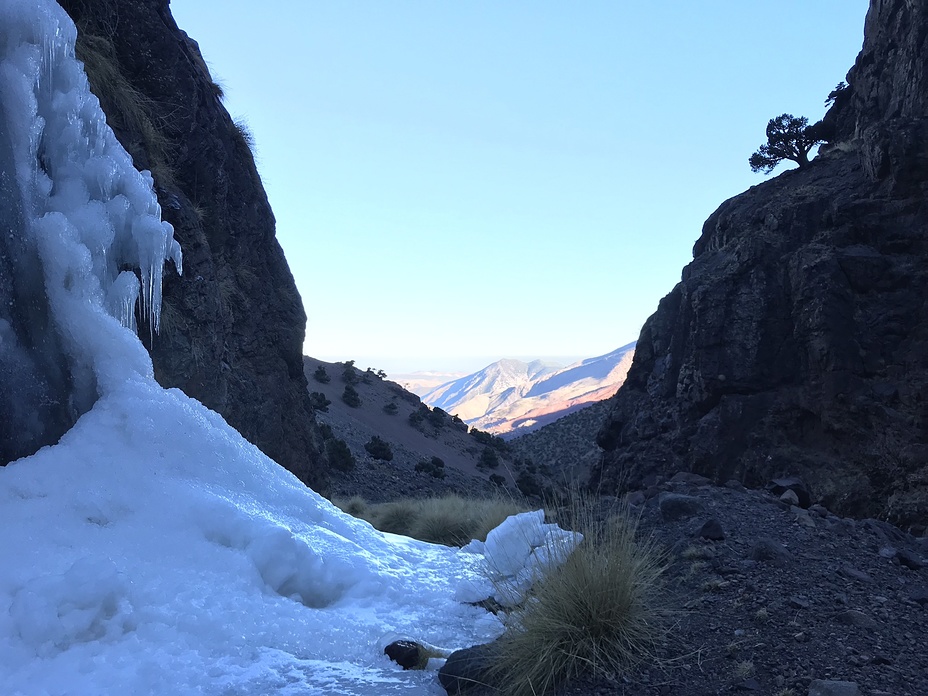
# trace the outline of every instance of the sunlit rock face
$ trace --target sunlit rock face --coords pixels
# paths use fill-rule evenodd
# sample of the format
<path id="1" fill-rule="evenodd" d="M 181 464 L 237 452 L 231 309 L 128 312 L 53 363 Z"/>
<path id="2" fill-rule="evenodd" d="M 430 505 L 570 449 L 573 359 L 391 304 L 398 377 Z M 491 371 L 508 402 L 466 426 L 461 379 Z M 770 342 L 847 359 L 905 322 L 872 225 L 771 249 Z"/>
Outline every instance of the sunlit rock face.
<path id="1" fill-rule="evenodd" d="M 849 89 L 840 95 L 824 120 L 834 139 L 807 168 L 785 172 L 723 203 L 705 224 L 681 280 L 642 329 L 633 365 L 598 439 L 607 452 L 594 478 L 604 486 L 641 484 L 649 475 L 691 470 L 723 481 L 733 477 L 755 486 L 778 474 L 801 474 L 816 497 L 841 514 L 883 517 L 918 531 L 928 524 L 928 309 L 928 205 L 928 76 L 925 67 L 928 8 L 906 0 L 874 0 L 867 16 L 863 49 L 848 76 Z"/>
<path id="2" fill-rule="evenodd" d="M 139 332 L 151 355 L 157 380 L 164 386 L 179 388 L 221 414 L 247 438 L 314 488 L 324 489 L 326 478 L 317 446 L 301 356 L 306 319 L 302 303 L 275 234 L 275 223 L 249 148 L 222 105 L 219 93 L 194 42 L 175 25 L 166 0 L 64 0 L 60 3 L 79 27 L 78 55 L 87 65 L 91 84 L 116 135 L 138 168 L 151 170 L 163 218 L 174 226 L 174 235 L 184 249 L 184 275 L 165 275 L 161 334 L 157 334 L 143 321 Z M 64 427 L 56 427 L 43 438 L 51 441 Z M 66 411 L 57 419 L 70 420 Z M 55 421 L 50 413 L 42 422 Z"/>

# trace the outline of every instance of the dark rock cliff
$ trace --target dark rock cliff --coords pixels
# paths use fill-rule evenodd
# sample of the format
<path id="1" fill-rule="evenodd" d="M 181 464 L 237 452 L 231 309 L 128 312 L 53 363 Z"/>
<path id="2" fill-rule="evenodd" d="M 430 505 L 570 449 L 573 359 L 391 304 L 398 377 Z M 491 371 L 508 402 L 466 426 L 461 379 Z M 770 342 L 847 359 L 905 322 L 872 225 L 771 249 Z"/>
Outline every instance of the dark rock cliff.
<path id="1" fill-rule="evenodd" d="M 146 325 L 139 328 L 153 358 L 156 378 L 164 387 L 176 387 L 220 413 L 251 442 L 314 488 L 324 488 L 326 480 L 302 367 L 302 347 L 306 318 L 296 286 L 275 235 L 275 221 L 250 152 L 247 133 L 233 121 L 221 103 L 221 90 L 213 81 L 195 42 L 179 29 L 171 16 L 168 0 L 60 0 L 79 28 L 78 55 L 85 63 L 90 81 L 116 134 L 138 167 L 152 170 L 164 218 L 172 223 L 184 254 L 183 278 L 172 272 L 165 275 L 161 335 L 152 335 Z"/>
<path id="2" fill-rule="evenodd" d="M 592 479 L 601 486 L 639 485 L 650 476 L 689 469 L 721 481 L 732 478 L 757 486 L 776 474 L 802 474 L 818 499 L 840 514 L 883 517 L 921 531 L 928 522 L 928 100 L 928 6 L 912 0 L 872 0 L 866 21 L 864 46 L 848 76 L 848 85 L 823 121 L 833 138 L 809 167 L 785 173 L 723 203 L 706 222 L 681 280 L 642 328 L 634 363 L 597 439 L 606 452 Z"/>

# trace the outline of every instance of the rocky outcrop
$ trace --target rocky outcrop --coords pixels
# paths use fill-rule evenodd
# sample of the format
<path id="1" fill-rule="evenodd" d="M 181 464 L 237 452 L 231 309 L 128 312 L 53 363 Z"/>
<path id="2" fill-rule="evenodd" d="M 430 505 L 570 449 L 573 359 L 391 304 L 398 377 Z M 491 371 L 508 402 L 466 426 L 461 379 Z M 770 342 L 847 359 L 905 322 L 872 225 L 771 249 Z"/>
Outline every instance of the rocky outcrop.
<path id="1" fill-rule="evenodd" d="M 281 249 L 275 237 L 275 222 L 249 148 L 247 132 L 233 122 L 221 103 L 221 90 L 213 81 L 196 44 L 174 22 L 166 0 L 60 0 L 79 28 L 78 57 L 84 60 L 91 83 L 116 134 L 138 167 L 152 170 L 164 218 L 172 224 L 184 253 L 184 275 L 166 274 L 161 333 L 156 335 L 143 325 L 139 332 L 151 352 L 158 381 L 166 387 L 177 387 L 219 413 L 244 436 L 315 489 L 325 487 L 326 476 L 317 445 L 301 354 L 306 320 L 301 300 Z"/>
<path id="2" fill-rule="evenodd" d="M 757 487 L 776 475 L 799 474 L 809 483 L 813 497 L 841 514 L 887 518 L 921 532 L 928 521 L 928 225 L 928 7 L 910 0 L 872 0 L 866 23 L 864 47 L 848 76 L 849 88 L 840 94 L 822 124 L 832 140 L 808 167 L 787 172 L 723 203 L 705 224 L 681 280 L 643 327 L 633 364 L 597 440 L 606 452 L 593 477 L 600 486 L 637 486 L 652 477 L 686 469 L 723 481 L 733 478 Z"/>

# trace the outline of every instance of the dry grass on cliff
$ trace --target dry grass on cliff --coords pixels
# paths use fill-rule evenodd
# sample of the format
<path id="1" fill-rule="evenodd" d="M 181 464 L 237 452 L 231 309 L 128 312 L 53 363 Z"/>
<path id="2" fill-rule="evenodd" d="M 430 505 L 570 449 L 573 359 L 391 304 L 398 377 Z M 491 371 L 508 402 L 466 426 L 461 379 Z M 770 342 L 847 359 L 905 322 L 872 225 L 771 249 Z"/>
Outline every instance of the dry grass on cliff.
<path id="1" fill-rule="evenodd" d="M 599 517 L 593 502 L 574 496 L 568 526 L 584 534 L 584 540 L 561 566 L 551 571 L 535 585 L 529 598 L 511 616 L 511 624 L 500 640 L 500 657 L 493 668 L 494 680 L 506 696 L 538 696 L 575 677 L 588 674 L 620 674 L 640 660 L 653 657 L 655 649 L 663 634 L 664 613 L 659 607 L 662 576 L 666 568 L 665 559 L 652 543 L 636 540 L 636 525 L 624 510 L 618 510 L 604 520 Z"/>
<path id="2" fill-rule="evenodd" d="M 175 186 L 175 173 L 168 156 L 169 143 L 156 122 L 152 101 L 134 87 L 121 69 L 114 45 L 109 38 L 89 33 L 80 26 L 75 54 L 83 63 L 91 89 L 104 106 L 111 127 L 140 134 L 149 162 L 149 168 L 157 184 L 163 188 Z"/>

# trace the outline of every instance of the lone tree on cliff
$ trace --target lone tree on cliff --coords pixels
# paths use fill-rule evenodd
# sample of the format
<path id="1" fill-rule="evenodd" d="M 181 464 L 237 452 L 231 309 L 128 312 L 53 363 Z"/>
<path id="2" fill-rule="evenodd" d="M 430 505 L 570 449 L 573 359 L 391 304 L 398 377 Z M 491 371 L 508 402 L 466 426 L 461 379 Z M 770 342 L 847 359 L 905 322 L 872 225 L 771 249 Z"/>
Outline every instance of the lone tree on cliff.
<path id="1" fill-rule="evenodd" d="M 790 114 L 783 114 L 768 121 L 766 129 L 767 143 L 762 145 L 748 160 L 753 172 L 762 171 L 767 175 L 783 160 L 795 161 L 801 168 L 809 164 L 808 154 L 812 147 L 822 142 L 808 125 L 808 120 L 804 117 L 795 117 Z"/>

